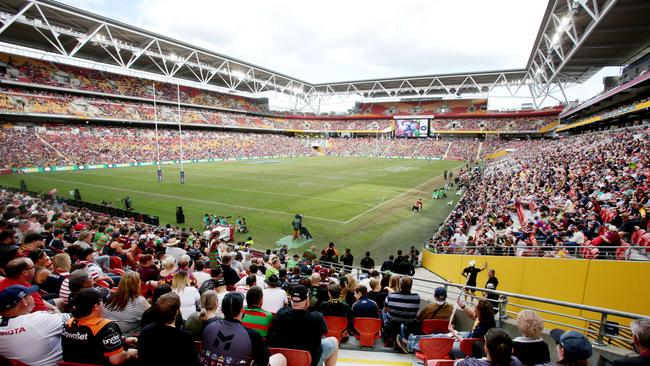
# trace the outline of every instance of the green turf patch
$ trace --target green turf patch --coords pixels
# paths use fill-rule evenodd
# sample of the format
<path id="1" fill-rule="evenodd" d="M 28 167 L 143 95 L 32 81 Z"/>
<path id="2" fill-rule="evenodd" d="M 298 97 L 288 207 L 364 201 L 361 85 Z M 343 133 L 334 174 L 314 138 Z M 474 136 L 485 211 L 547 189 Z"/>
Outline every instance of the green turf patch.
<path id="1" fill-rule="evenodd" d="M 162 224 L 175 224 L 176 206 L 183 206 L 187 227 L 202 228 L 202 217 L 206 213 L 231 216 L 233 221 L 240 215 L 246 217 L 250 232 L 245 234 L 235 233 L 235 240 L 241 241 L 252 235 L 258 248 L 275 248 L 277 239 L 283 237 L 291 230 L 291 221 L 295 214 L 304 214 L 304 223 L 316 239 L 312 244 L 322 249 L 332 240 L 341 251 L 350 247 L 357 263 L 367 249 L 378 262 L 399 249 L 408 250 L 412 244 L 421 247 L 426 238 L 432 234 L 451 209 L 446 200 L 431 200 L 431 191 L 445 185 L 441 174 L 462 164 L 456 161 L 434 161 L 374 158 L 343 158 L 323 156 L 279 159 L 269 159 L 271 164 L 251 164 L 247 161 L 234 161 L 185 165 L 186 184 L 178 183 L 179 166 L 163 166 L 164 182 L 156 182 L 156 167 L 137 167 L 0 176 L 0 184 L 19 187 L 21 178 L 25 180 L 29 190 L 46 192 L 54 188 L 63 194 L 78 188 L 84 201 L 94 202 L 109 201 L 118 207 L 119 199 L 127 195 L 131 197 L 135 211 L 159 216 Z M 412 204 L 420 197 L 424 198 L 424 210 L 416 216 L 411 211 Z M 305 243 L 290 243 L 295 246 Z"/>
<path id="2" fill-rule="evenodd" d="M 294 241 L 292 235 L 288 235 L 281 238 L 274 243 L 278 244 L 279 246 L 286 245 L 287 245 L 289 249 L 294 249 L 302 247 L 307 244 L 314 241 L 313 239 L 305 239 L 301 238 L 297 240 Z"/>

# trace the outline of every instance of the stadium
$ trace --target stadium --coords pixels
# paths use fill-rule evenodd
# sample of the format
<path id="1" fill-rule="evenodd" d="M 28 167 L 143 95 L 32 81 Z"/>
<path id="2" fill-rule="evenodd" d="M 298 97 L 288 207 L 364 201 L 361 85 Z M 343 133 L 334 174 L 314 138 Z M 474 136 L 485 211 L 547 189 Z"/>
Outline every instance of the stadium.
<path id="1" fill-rule="evenodd" d="M 507 44 L 530 55 L 521 67 L 460 72 L 455 66 L 429 75 L 414 70 L 410 76 L 365 78 L 318 82 L 226 55 L 197 41 L 167 36 L 176 30 L 157 31 L 66 3 L 49 0 L 1 0 L 0 5 L 0 331 L 0 365 L 338 365 L 511 366 L 548 364 L 569 366 L 650 364 L 650 220 L 650 157 L 650 3 L 644 0 L 546 0 L 534 41 Z M 573 92 L 597 80 L 597 92 L 576 96 Z M 198 33 L 205 29 L 189 20 L 183 25 Z M 361 63 L 358 70 L 379 68 Z M 506 99 L 517 104 L 501 108 Z"/>

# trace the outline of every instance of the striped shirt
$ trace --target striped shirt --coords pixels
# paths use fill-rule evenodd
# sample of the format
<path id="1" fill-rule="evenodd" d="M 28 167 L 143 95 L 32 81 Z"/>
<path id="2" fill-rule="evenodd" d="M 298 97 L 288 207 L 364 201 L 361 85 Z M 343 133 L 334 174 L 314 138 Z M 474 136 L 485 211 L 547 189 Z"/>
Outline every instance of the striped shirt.
<path id="1" fill-rule="evenodd" d="M 409 320 L 416 319 L 420 304 L 420 298 L 418 294 L 412 293 L 395 292 L 388 294 L 384 305 L 387 307 L 390 320 L 404 321 Z"/>
<path id="2" fill-rule="evenodd" d="M 244 315 L 241 322 L 247 328 L 252 329 L 258 332 L 262 337 L 266 337 L 272 322 L 273 316 L 271 313 L 260 308 L 254 308 L 244 307 Z"/>

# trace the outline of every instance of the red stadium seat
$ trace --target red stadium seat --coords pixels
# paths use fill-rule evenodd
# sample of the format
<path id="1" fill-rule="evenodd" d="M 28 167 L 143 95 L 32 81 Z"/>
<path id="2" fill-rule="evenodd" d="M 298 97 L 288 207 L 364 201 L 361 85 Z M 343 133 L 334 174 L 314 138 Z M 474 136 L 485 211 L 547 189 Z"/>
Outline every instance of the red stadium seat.
<path id="1" fill-rule="evenodd" d="M 617 260 L 625 260 L 629 258 L 629 254 L 630 244 L 624 241 L 622 241 L 620 247 L 616 248 L 615 255 Z"/>
<path id="2" fill-rule="evenodd" d="M 454 338 L 425 338 L 421 339 L 419 343 L 420 351 L 415 354 L 416 358 L 421 359 L 426 363 L 427 360 L 434 359 L 450 359 L 450 352 L 453 346 L 454 342 Z"/>
<path id="3" fill-rule="evenodd" d="M 308 351 L 283 348 L 269 348 L 271 355 L 279 353 L 283 354 L 287 360 L 287 366 L 310 366 L 312 360 L 311 355 Z"/>
<path id="4" fill-rule="evenodd" d="M 329 337 L 336 337 L 338 342 L 340 342 L 342 338 L 346 338 L 347 336 L 348 319 L 346 317 L 334 316 L 325 316 L 324 318 L 327 325 L 328 330 L 327 335 Z"/>
<path id="5" fill-rule="evenodd" d="M 461 351 L 468 357 L 472 357 L 473 352 L 472 352 L 475 341 L 476 342 L 484 343 L 484 339 L 480 338 L 466 338 L 461 341 L 460 346 Z"/>
<path id="6" fill-rule="evenodd" d="M 640 240 L 642 236 L 646 233 L 646 230 L 642 229 L 639 229 L 634 232 L 631 237 L 632 244 L 637 245 L 639 245 Z"/>
<path id="7" fill-rule="evenodd" d="M 359 332 L 358 338 L 361 346 L 373 347 L 375 340 L 381 338 L 381 330 L 382 324 L 380 319 L 374 318 L 365 318 L 362 317 L 354 319 L 354 327 L 357 332 Z"/>
<path id="8" fill-rule="evenodd" d="M 453 366 L 455 362 L 455 360 L 443 359 L 437 359 L 433 360 L 428 360 L 425 362 L 425 366 Z"/>
<path id="9" fill-rule="evenodd" d="M 422 334 L 443 333 L 448 331 L 448 321 L 443 319 L 427 319 L 422 321 L 421 330 Z"/>

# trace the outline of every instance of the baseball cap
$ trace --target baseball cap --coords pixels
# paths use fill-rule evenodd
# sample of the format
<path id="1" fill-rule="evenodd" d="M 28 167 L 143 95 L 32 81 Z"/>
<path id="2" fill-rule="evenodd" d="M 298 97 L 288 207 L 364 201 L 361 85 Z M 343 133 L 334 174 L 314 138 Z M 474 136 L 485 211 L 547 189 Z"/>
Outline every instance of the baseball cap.
<path id="1" fill-rule="evenodd" d="M 278 275 L 274 274 L 270 276 L 269 277 L 265 282 L 270 285 L 277 286 L 279 283 L 279 279 Z"/>
<path id="2" fill-rule="evenodd" d="M 226 286 L 226 283 L 224 278 L 220 278 L 216 279 L 216 287 Z"/>
<path id="3" fill-rule="evenodd" d="M 444 287 L 439 287 L 435 289 L 434 294 L 434 298 L 437 303 L 440 304 L 446 301 L 447 297 L 447 292 Z"/>
<path id="4" fill-rule="evenodd" d="M 576 331 L 565 331 L 561 329 L 554 329 L 550 331 L 550 336 L 554 339 L 556 343 L 562 346 L 564 350 L 564 358 L 570 360 L 585 360 L 591 357 L 592 353 L 592 345 L 584 335 Z"/>
<path id="5" fill-rule="evenodd" d="M 0 312 L 11 308 L 18 304 L 21 300 L 27 296 L 36 292 L 39 290 L 39 286 L 32 286 L 28 287 L 19 285 L 13 285 L 6 288 L 0 292 Z"/>
<path id="6" fill-rule="evenodd" d="M 307 299 L 309 295 L 309 290 L 303 285 L 296 285 L 291 291 L 291 301 L 295 303 L 303 301 Z"/>
<path id="7" fill-rule="evenodd" d="M 93 307 L 102 301 L 102 297 L 99 291 L 93 288 L 87 288 L 83 289 L 72 296 L 71 300 L 72 310 L 71 312 L 74 318 L 79 318 L 87 316 L 92 312 Z"/>

